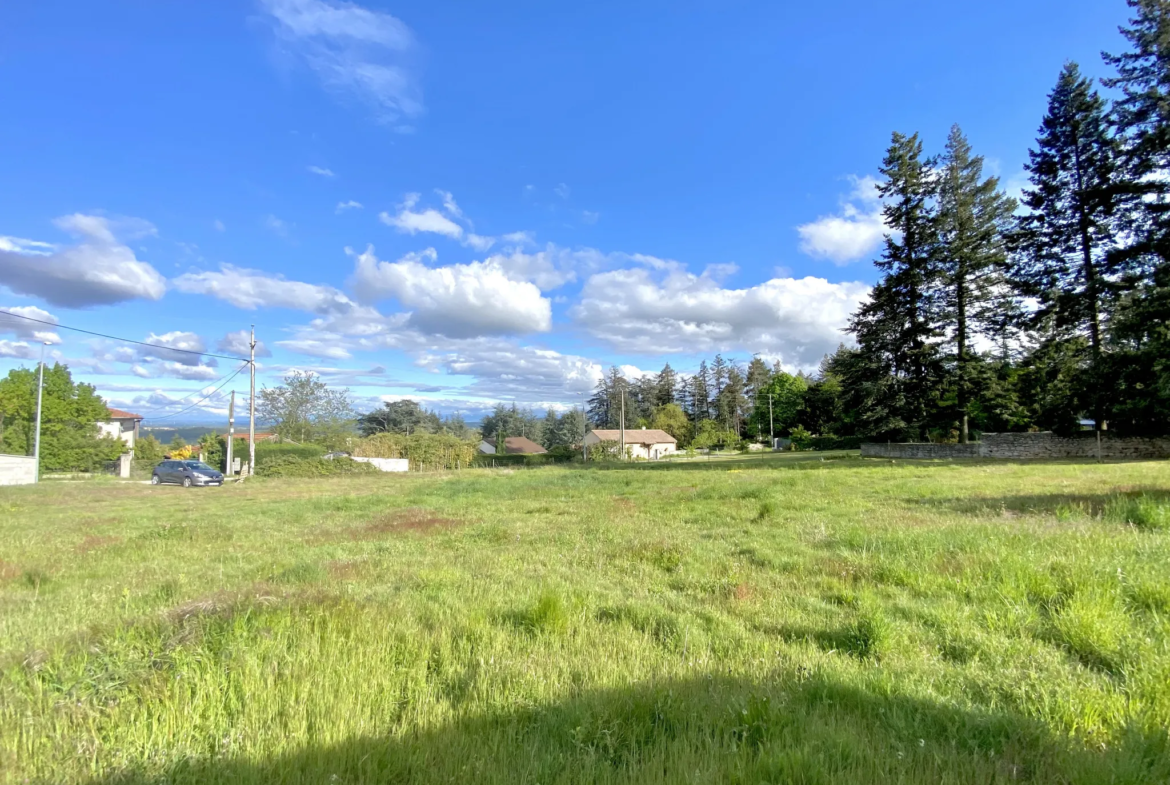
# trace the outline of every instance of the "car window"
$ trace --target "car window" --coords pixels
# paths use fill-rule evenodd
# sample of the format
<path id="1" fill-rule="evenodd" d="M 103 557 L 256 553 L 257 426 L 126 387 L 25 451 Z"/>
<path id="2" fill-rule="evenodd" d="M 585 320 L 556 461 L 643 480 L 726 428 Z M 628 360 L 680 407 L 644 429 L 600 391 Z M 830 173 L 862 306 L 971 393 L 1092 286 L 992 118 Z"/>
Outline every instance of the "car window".
<path id="1" fill-rule="evenodd" d="M 163 461 L 158 468 L 168 470 L 172 468 L 172 461 Z"/>
<path id="2" fill-rule="evenodd" d="M 212 467 L 200 461 L 188 461 L 184 463 L 186 468 L 194 470 L 213 471 Z"/>

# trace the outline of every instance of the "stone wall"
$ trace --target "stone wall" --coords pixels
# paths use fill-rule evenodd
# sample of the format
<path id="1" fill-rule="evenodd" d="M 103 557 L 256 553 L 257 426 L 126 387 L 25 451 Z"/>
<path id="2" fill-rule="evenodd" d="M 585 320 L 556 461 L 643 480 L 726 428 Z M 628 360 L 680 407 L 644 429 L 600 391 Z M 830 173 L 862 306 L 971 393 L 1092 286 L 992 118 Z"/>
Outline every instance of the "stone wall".
<path id="1" fill-rule="evenodd" d="M 36 470 L 36 463 L 34 458 L 24 456 L 0 455 L 0 486 L 7 485 L 16 485 L 31 484 L 35 482 Z"/>
<path id="2" fill-rule="evenodd" d="M 1041 459 L 1096 459 L 1099 455 L 1102 460 L 1170 458 L 1170 439 L 1117 438 L 1102 434 L 1099 453 L 1095 433 L 1071 438 L 1057 436 L 1050 432 L 1035 433 L 983 433 L 981 441 L 967 445 L 951 444 L 902 443 L 866 443 L 861 446 L 861 457 L 917 459 L 939 459 L 982 458 L 1018 460 Z"/>
<path id="3" fill-rule="evenodd" d="M 901 443 L 862 443 L 861 448 L 861 457 L 901 459 L 962 459 L 979 457 L 979 444 L 975 443 L 965 445 L 957 444 Z"/>

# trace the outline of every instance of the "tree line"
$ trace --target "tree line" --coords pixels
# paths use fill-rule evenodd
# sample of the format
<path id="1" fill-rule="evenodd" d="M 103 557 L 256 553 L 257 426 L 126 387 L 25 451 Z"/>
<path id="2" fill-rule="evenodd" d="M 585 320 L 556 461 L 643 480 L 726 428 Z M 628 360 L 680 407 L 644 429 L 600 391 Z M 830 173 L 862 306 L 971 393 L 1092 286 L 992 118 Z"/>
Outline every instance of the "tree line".
<path id="1" fill-rule="evenodd" d="M 1170 1 L 1130 0 L 1135 16 L 1123 30 L 1131 51 L 1103 57 L 1115 74 L 1100 81 L 1115 94 L 1109 101 L 1071 61 L 1060 72 L 1025 168 L 1030 180 L 1019 205 L 1004 193 L 956 125 L 940 155 L 926 155 L 919 135 L 894 134 L 882 164 L 879 189 L 889 233 L 877 265 L 884 275 L 849 325 L 858 345 L 829 357 L 821 373 L 840 380 L 842 417 L 859 435 L 900 440 L 953 437 L 966 443 L 974 431 L 1044 429 L 1069 433 L 1089 419 L 1096 428 L 1137 435 L 1165 434 L 1170 426 L 1170 333 L 1170 181 L 1166 177 L 1170 148 Z"/>

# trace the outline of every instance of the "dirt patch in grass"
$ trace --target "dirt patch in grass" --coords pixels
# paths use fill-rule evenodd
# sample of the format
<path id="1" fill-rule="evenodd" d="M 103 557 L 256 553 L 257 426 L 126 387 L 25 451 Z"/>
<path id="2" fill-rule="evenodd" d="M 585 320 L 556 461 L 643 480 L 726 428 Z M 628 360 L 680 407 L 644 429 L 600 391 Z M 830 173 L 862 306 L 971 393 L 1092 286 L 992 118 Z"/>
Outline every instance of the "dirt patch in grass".
<path id="1" fill-rule="evenodd" d="M 121 537 L 90 535 L 84 538 L 75 549 L 77 553 L 84 554 L 120 543 L 122 541 Z"/>
<path id="2" fill-rule="evenodd" d="M 633 512 L 638 509 L 638 505 L 630 499 L 625 497 L 613 497 L 613 503 L 618 510 L 629 512 Z"/>
<path id="3" fill-rule="evenodd" d="M 327 563 L 326 567 L 330 577 L 337 580 L 352 580 L 367 575 L 370 571 L 370 565 L 368 561 L 364 560 L 335 560 Z"/>
<path id="4" fill-rule="evenodd" d="M 5 581 L 14 579 L 23 574 L 23 570 L 17 565 L 0 560 L 0 581 Z"/>
<path id="5" fill-rule="evenodd" d="M 732 594 L 733 598 L 738 601 L 745 601 L 749 600 L 755 596 L 756 592 L 754 587 L 747 583 L 741 582 L 734 587 Z"/>
<path id="6" fill-rule="evenodd" d="M 406 508 L 383 513 L 364 525 L 323 533 L 311 538 L 310 542 L 360 541 L 377 539 L 389 535 L 410 533 L 431 534 L 460 527 L 464 522 L 436 515 L 431 511 L 421 508 Z"/>

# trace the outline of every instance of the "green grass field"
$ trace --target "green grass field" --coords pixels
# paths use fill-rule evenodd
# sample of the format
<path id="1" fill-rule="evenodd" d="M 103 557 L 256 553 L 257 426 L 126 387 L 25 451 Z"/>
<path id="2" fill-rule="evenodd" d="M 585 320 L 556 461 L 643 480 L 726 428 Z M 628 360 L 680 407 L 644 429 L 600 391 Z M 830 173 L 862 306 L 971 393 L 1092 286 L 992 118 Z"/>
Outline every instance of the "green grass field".
<path id="1" fill-rule="evenodd" d="M 801 783 L 1170 783 L 1170 462 L 1078 464 L 896 463 L 802 454 L 608 469 L 571 467 L 283 481 L 201 490 L 94 481 L 0 489 L 0 781 L 65 783 L 668 782 Z"/>

